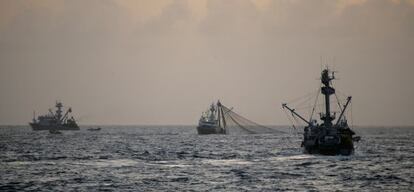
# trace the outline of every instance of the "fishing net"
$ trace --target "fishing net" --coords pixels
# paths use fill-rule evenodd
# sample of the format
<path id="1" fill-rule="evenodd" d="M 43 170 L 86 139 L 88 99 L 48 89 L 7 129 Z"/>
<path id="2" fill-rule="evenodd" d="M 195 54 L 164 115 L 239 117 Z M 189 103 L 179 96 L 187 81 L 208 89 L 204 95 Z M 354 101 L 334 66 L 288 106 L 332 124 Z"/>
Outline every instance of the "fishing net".
<path id="1" fill-rule="evenodd" d="M 232 110 L 221 104 L 220 103 L 219 108 L 221 115 L 221 125 L 225 125 L 227 131 L 230 132 L 238 132 L 252 134 L 256 134 L 275 133 L 284 133 L 284 131 L 264 126 L 250 120 L 240 115 Z"/>

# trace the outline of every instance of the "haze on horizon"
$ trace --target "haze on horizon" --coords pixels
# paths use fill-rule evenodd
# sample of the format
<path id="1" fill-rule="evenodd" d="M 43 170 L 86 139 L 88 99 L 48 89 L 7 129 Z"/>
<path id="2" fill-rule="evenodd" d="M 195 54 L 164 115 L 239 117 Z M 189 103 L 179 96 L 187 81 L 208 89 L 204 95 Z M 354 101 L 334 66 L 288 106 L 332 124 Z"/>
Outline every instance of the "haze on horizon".
<path id="1" fill-rule="evenodd" d="M 353 118 L 356 125 L 414 125 L 414 62 L 414 0 L 274 0 L 136 0 L 1 0 L 0 8 L 0 124 L 25 124 L 31 120 L 33 109 L 39 114 L 46 113 L 58 99 L 71 107 L 80 124 L 196 124 L 202 111 L 218 99 L 241 114 L 259 123 L 283 125 L 290 124 L 281 108 L 281 103 L 314 91 L 318 88 L 322 57 L 329 58 L 329 65 L 339 72 L 336 87 L 341 92 L 353 96 Z"/>

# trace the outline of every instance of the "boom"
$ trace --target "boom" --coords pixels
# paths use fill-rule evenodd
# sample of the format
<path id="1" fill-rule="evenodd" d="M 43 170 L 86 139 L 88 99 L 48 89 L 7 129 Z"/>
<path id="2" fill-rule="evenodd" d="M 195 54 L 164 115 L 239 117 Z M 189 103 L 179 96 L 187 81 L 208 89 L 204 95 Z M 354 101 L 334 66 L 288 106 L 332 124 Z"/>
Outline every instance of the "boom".
<path id="1" fill-rule="evenodd" d="M 71 108 L 69 108 L 64 115 L 62 119 L 62 121 L 65 121 L 68 115 L 68 113 L 70 113 L 72 111 Z"/>
<path id="2" fill-rule="evenodd" d="M 289 108 L 286 103 L 283 103 L 282 106 L 282 108 L 285 108 L 289 110 L 290 112 L 298 117 L 308 124 L 312 124 L 308 121 L 303 117 L 297 113 L 296 113 L 294 109 Z"/>
<path id="3" fill-rule="evenodd" d="M 343 116 L 346 109 L 350 102 L 352 98 L 350 95 L 347 99 L 347 101 L 345 105 L 344 106 L 343 110 L 342 110 L 340 115 L 335 125 L 338 125 Z"/>

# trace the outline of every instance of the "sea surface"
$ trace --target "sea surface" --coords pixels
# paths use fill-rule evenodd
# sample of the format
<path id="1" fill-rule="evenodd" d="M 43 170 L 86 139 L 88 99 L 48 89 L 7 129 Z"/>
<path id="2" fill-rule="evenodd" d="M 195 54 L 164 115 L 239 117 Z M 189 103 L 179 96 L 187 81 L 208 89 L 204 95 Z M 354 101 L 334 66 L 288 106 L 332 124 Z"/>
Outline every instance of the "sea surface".
<path id="1" fill-rule="evenodd" d="M 62 135 L 50 134 L 45 131 L 33 131 L 27 126 L 1 126 L 0 131 L 0 191 L 414 191 L 414 128 L 367 127 L 354 129 L 363 138 L 356 146 L 355 154 L 351 156 L 324 156 L 303 154 L 300 145 L 300 136 L 290 131 L 286 134 L 263 134 L 249 135 L 241 133 L 233 133 L 229 135 L 197 135 L 195 126 L 103 126 L 101 131 L 87 131 L 87 126 L 78 131 L 65 131 Z"/>

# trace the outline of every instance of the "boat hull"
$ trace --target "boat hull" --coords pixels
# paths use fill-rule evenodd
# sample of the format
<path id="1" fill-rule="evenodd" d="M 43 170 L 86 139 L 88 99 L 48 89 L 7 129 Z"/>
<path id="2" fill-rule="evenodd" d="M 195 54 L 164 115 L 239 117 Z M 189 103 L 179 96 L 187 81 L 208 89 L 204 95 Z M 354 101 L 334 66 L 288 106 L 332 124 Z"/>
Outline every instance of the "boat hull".
<path id="1" fill-rule="evenodd" d="M 210 126 L 202 125 L 197 127 L 198 134 L 202 135 L 209 134 L 226 134 L 224 130 L 222 128 L 215 126 Z"/>
<path id="2" fill-rule="evenodd" d="M 75 131 L 80 130 L 79 126 L 76 124 L 71 124 L 53 125 L 43 125 L 32 123 L 28 124 L 33 128 L 31 129 L 35 131 L 50 130 L 68 130 Z"/>
<path id="3" fill-rule="evenodd" d="M 340 155 L 347 156 L 353 154 L 354 150 L 355 149 L 343 148 L 342 148 L 338 146 L 320 147 L 306 146 L 308 147 L 304 147 L 304 149 L 305 153 L 310 154 L 316 154 L 332 156 Z"/>
<path id="4" fill-rule="evenodd" d="M 318 139 L 312 140 L 305 140 L 303 144 L 303 146 L 305 153 L 311 154 L 332 155 L 332 156 L 337 155 L 342 155 L 347 156 L 353 154 L 354 150 L 353 142 L 351 136 L 344 135 L 342 136 L 337 136 L 337 140 L 335 140 L 331 142 L 325 140 L 324 137 L 319 137 Z"/>

